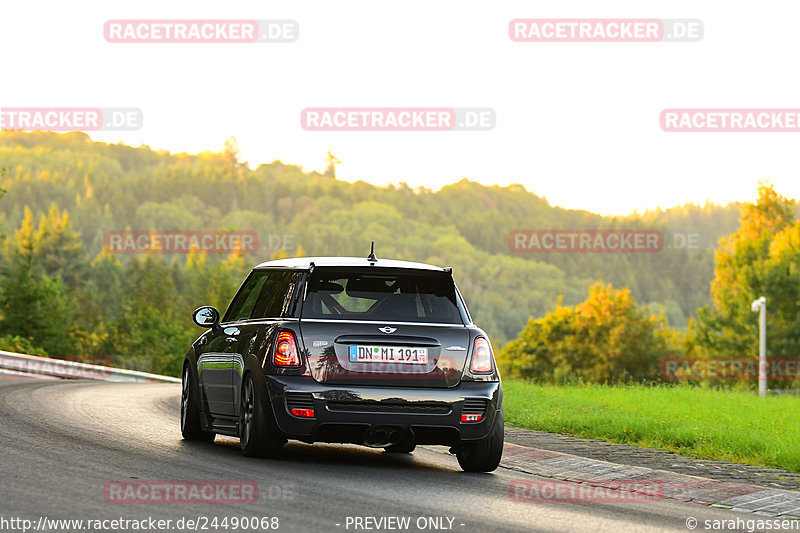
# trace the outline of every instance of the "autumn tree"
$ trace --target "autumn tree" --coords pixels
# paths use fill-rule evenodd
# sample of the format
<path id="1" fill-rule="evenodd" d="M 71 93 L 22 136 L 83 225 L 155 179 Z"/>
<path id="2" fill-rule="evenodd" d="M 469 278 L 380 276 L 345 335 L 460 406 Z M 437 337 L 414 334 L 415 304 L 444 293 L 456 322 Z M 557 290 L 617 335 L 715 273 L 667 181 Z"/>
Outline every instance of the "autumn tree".
<path id="1" fill-rule="evenodd" d="M 744 204 L 741 209 L 740 226 L 736 232 L 720 240 L 720 246 L 715 253 L 715 276 L 711 285 L 711 298 L 714 306 L 698 310 L 697 343 L 712 355 L 735 357 L 757 354 L 758 338 L 758 319 L 751 309 L 751 302 L 761 296 L 767 297 L 768 321 L 768 355 L 781 356 L 796 356 L 800 349 L 800 222 L 796 218 L 796 202 L 777 193 L 772 185 L 760 185 L 756 202 Z"/>
<path id="2" fill-rule="evenodd" d="M 503 348 L 497 360 L 508 377 L 561 381 L 575 379 L 591 382 L 611 382 L 629 379 L 640 380 L 657 378 L 659 359 L 673 354 L 665 338 L 666 326 L 663 316 L 648 315 L 644 310 L 637 306 L 628 289 L 614 289 L 611 285 L 598 282 L 591 287 L 587 300 L 575 306 L 559 305 L 544 317 L 530 320 L 518 337 Z"/>

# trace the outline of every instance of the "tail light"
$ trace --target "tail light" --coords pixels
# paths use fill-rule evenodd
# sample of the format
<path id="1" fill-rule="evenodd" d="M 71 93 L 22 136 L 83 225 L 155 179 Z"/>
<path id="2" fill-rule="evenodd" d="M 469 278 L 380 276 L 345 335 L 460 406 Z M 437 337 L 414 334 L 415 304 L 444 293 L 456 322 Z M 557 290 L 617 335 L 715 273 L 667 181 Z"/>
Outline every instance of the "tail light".
<path id="1" fill-rule="evenodd" d="M 488 373 L 492 372 L 492 360 L 491 347 L 488 340 L 482 337 L 476 337 L 470 367 L 471 372 L 476 373 Z"/>
<path id="2" fill-rule="evenodd" d="M 292 408 L 290 411 L 292 415 L 299 417 L 308 418 L 315 418 L 315 413 L 313 409 Z"/>
<path id="3" fill-rule="evenodd" d="M 276 342 L 273 357 L 273 361 L 276 366 L 283 367 L 295 367 L 300 365 L 300 359 L 299 354 L 294 336 L 291 332 L 285 331 L 279 333 Z"/>

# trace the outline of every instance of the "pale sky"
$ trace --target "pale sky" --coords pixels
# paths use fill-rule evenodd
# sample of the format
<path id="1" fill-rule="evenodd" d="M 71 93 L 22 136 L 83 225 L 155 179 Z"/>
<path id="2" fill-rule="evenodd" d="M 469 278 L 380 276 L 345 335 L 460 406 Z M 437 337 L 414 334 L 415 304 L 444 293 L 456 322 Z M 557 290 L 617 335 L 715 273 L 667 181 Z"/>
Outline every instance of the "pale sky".
<path id="1" fill-rule="evenodd" d="M 277 159 L 321 171 L 329 148 L 340 158 L 339 178 L 377 183 L 400 182 L 437 188 L 465 177 L 487 184 L 521 183 L 555 205 L 610 214 L 710 200 L 717 203 L 753 199 L 759 180 L 770 180 L 783 195 L 800 198 L 800 133 L 665 133 L 659 126 L 659 113 L 666 108 L 800 108 L 800 74 L 795 61 L 800 45 L 796 2 L 727 2 L 519 1 L 485 2 L 438 0 L 395 3 L 370 1 L 229 1 L 43 2 L 4 2 L 0 10 L 0 42 L 4 50 L 0 107 L 133 107 L 142 109 L 145 123 L 140 130 L 92 133 L 94 139 L 191 153 L 221 149 L 226 137 L 237 137 L 242 159 L 254 166 Z M 515 43 L 508 36 L 508 21 L 517 18 L 689 18 L 703 20 L 704 38 L 697 43 Z M 290 19 L 299 23 L 300 38 L 294 43 L 202 44 L 117 44 L 104 41 L 102 24 L 111 19 Z M 300 112 L 307 107 L 484 107 L 493 108 L 498 123 L 492 131 L 406 132 L 312 132 L 300 128 Z"/>

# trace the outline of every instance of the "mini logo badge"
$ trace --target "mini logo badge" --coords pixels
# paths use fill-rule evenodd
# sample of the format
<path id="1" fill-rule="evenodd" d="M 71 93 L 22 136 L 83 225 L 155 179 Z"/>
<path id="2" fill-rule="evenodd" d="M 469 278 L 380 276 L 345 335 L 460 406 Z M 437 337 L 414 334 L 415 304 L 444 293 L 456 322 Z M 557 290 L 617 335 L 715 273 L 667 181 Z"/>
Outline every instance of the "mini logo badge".
<path id="1" fill-rule="evenodd" d="M 328 341 L 321 340 L 317 340 L 312 342 L 313 347 L 321 347 L 326 346 L 328 345 Z"/>
<path id="2" fill-rule="evenodd" d="M 378 328 L 379 330 L 380 331 L 386 334 L 391 334 L 398 330 L 397 329 L 397 328 L 386 326 L 387 327 Z"/>

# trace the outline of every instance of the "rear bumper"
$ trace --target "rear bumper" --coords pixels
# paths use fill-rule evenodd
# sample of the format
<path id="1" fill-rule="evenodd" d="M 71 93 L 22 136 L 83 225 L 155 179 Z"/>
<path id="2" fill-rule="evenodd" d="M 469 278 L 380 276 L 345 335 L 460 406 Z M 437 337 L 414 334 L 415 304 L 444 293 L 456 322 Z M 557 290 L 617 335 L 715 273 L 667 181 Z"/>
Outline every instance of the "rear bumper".
<path id="1" fill-rule="evenodd" d="M 463 382 L 452 388 L 402 388 L 335 385 L 322 384 L 307 376 L 269 376 L 265 376 L 269 407 L 274 414 L 276 425 L 286 438 L 310 442 L 338 442 L 362 444 L 365 432 L 378 427 L 389 427 L 408 435 L 418 444 L 436 444 L 456 446 L 461 442 L 480 440 L 489 434 L 502 403 L 502 390 L 500 382 Z M 302 418 L 290 414 L 287 405 L 287 393 L 303 393 L 313 398 L 314 419 Z M 486 401 L 485 413 L 479 422 L 462 423 L 461 418 L 465 399 Z"/>

